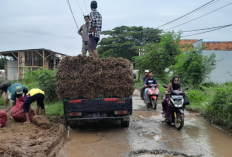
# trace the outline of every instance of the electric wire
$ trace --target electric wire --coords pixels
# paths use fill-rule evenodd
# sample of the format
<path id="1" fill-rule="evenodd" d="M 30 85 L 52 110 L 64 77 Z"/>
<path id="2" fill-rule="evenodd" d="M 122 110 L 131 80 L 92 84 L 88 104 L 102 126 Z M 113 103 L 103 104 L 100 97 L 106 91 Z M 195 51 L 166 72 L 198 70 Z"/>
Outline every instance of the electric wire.
<path id="1" fill-rule="evenodd" d="M 208 13 L 198 17 L 191 20 L 178 25 L 170 28 L 165 30 L 169 30 L 183 25 L 189 23 L 198 19 L 205 16 L 217 11 L 221 9 L 226 7 L 227 6 L 231 5 L 232 3 L 232 2 L 219 8 Z"/>
<path id="2" fill-rule="evenodd" d="M 211 30 L 199 33 L 189 35 L 183 36 L 180 37 L 185 37 L 197 35 L 210 32 L 218 30 L 224 28 L 231 26 L 232 26 L 232 25 L 228 25 L 228 26 L 216 28 L 216 29 Z"/>
<path id="3" fill-rule="evenodd" d="M 178 20 L 191 14 L 199 10 L 200 9 L 205 7 L 211 3 L 215 1 L 216 0 L 213 0 L 209 1 L 209 2 L 205 4 L 200 7 L 199 7 L 196 9 L 195 9 L 192 11 L 180 17 L 169 22 L 157 27 L 158 28 L 169 24 Z"/>
<path id="4" fill-rule="evenodd" d="M 194 30 L 184 31 L 180 31 L 182 32 L 185 33 L 183 32 L 188 32 L 199 31 L 211 29 L 218 28 L 227 27 L 228 26 L 232 26 L 232 24 L 228 25 L 226 25 L 214 27 L 201 29 Z"/>
<path id="5" fill-rule="evenodd" d="M 77 4 L 78 4 L 79 8 L 81 11 L 84 17 L 84 13 L 81 8 L 78 2 L 78 0 L 76 0 Z"/>
<path id="6" fill-rule="evenodd" d="M 84 0 L 85 5 L 87 13 L 89 13 L 88 9 L 87 8 L 86 1 Z"/>
<path id="7" fill-rule="evenodd" d="M 72 15 L 77 28 L 79 31 L 79 28 L 77 24 L 76 20 L 72 11 L 72 10 L 69 0 L 66 0 Z"/>
<path id="8" fill-rule="evenodd" d="M 192 16 L 202 10 L 204 10 L 210 7 L 211 6 L 212 6 L 220 2 L 220 1 L 224 1 L 222 0 L 218 0 L 216 1 L 211 3 L 205 7 L 200 9 L 197 11 L 193 13 L 188 16 L 184 17 L 181 19 L 179 20 L 183 20 L 187 18 L 189 19 L 189 16 Z M 174 23 L 178 22 L 179 21 L 175 21 Z"/>

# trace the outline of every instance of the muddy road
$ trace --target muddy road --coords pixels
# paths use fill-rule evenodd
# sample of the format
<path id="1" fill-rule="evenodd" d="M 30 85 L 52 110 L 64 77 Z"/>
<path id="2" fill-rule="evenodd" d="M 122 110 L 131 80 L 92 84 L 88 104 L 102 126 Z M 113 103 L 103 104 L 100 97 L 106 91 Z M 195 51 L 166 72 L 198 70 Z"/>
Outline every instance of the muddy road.
<path id="1" fill-rule="evenodd" d="M 216 127 L 209 124 L 201 118 L 193 114 L 186 112 L 185 119 L 185 124 L 182 130 L 178 131 L 175 127 L 162 122 L 163 120 L 161 113 L 161 106 L 159 103 L 157 110 L 147 109 L 139 97 L 139 91 L 135 91 L 133 97 L 133 115 L 131 116 L 130 127 L 128 128 L 123 128 L 120 126 L 120 122 L 108 122 L 88 123 L 86 122 L 82 123 L 78 129 L 68 129 L 68 136 L 70 140 L 64 146 L 67 157 L 128 157 L 126 156 L 135 157 L 170 157 L 174 156 L 179 157 L 185 156 L 228 157 L 232 157 L 232 136 L 219 128 Z"/>

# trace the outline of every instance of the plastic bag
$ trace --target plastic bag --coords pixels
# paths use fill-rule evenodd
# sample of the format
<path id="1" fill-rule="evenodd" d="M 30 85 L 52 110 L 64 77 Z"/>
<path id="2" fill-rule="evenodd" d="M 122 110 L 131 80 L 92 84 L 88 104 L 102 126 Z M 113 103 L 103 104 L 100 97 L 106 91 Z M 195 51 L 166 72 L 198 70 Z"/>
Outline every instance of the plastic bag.
<path id="1" fill-rule="evenodd" d="M 15 106 L 11 108 L 11 115 L 15 121 L 20 122 L 24 122 L 26 121 L 26 117 L 23 109 L 24 99 L 25 98 L 21 97 L 17 99 L 17 102 Z M 29 117 L 31 121 L 33 118 L 33 116 L 35 116 L 34 110 L 30 109 L 29 112 Z"/>
<path id="2" fill-rule="evenodd" d="M 6 122 L 7 122 L 7 115 L 6 111 L 2 110 L 0 110 L 0 128 L 5 126 Z"/>

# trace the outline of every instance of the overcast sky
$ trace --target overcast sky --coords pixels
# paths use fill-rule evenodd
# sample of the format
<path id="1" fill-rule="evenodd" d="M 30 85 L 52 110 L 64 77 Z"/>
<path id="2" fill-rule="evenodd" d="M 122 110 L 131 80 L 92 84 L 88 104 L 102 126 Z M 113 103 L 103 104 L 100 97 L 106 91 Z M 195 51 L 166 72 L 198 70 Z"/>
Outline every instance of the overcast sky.
<path id="1" fill-rule="evenodd" d="M 81 53 L 82 39 L 77 33 L 77 29 L 70 11 L 67 4 L 66 0 L 0 0 L 0 51 L 27 49 L 44 48 L 70 55 L 76 55 Z M 156 0 L 97 0 L 98 4 L 98 11 L 102 14 L 103 20 L 103 30 L 109 30 L 121 25 L 132 26 L 156 27 L 175 19 L 195 9 L 210 1 L 210 0 Z M 176 31 L 183 30 L 183 31 L 231 24 L 232 5 L 230 5 L 218 11 L 192 22 L 174 29 Z M 232 41 L 232 27 L 230 27 L 208 33 L 189 37 L 185 39 L 202 39 L 205 41 Z M 200 16 L 216 9 L 231 2 L 231 0 L 220 0 L 219 2 L 188 17 L 161 28 L 164 30 Z M 81 26 L 84 22 L 83 15 L 78 6 L 76 0 L 70 0 L 70 1 L 78 26 Z M 85 0 L 88 8 L 86 9 L 84 0 L 78 0 L 84 13 L 87 14 L 87 9 L 90 11 L 90 0 Z M 182 34 L 185 35 L 192 34 L 196 32 L 193 32 Z"/>

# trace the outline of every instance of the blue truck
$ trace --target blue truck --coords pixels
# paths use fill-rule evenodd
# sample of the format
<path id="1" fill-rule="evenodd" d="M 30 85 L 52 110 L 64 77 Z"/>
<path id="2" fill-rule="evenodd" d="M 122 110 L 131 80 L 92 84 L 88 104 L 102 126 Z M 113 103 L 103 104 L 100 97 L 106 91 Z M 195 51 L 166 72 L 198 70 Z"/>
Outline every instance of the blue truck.
<path id="1" fill-rule="evenodd" d="M 63 101 L 64 113 L 65 119 L 68 124 L 77 123 L 81 121 L 91 121 L 112 120 L 120 120 L 121 122 L 121 126 L 124 127 L 128 127 L 129 125 L 130 120 L 130 116 L 132 113 L 132 97 L 130 96 L 131 97 L 119 98 L 95 98 L 91 100 L 83 99 L 69 100 L 65 100 Z"/>

